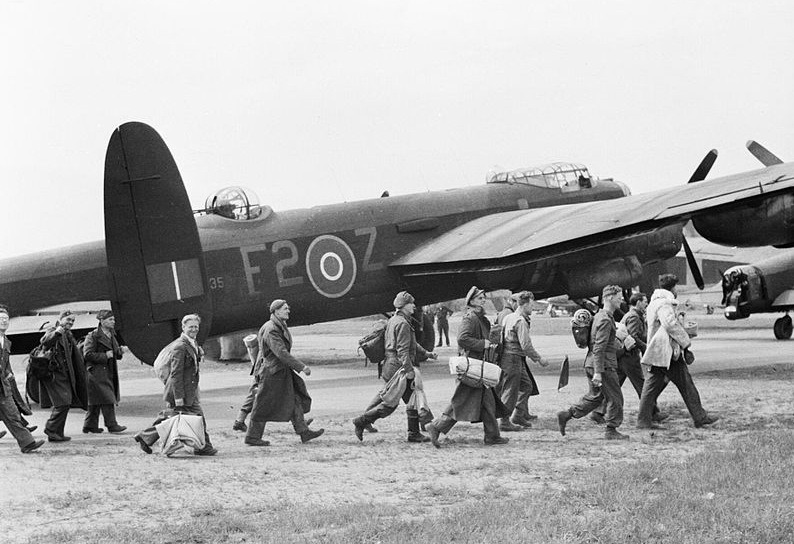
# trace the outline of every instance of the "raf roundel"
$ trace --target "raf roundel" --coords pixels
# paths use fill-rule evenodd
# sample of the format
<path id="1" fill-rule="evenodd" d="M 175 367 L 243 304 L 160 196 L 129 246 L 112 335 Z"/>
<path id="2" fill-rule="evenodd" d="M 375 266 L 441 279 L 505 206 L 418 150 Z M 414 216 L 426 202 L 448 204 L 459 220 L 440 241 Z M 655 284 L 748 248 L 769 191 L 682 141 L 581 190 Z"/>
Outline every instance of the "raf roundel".
<path id="1" fill-rule="evenodd" d="M 338 298 L 347 293 L 352 287 L 356 279 L 357 269 L 354 254 L 348 245 L 340 238 L 330 235 L 324 235 L 316 238 L 309 245 L 306 256 L 306 268 L 309 279 L 316 290 L 322 295 L 329 298 Z"/>

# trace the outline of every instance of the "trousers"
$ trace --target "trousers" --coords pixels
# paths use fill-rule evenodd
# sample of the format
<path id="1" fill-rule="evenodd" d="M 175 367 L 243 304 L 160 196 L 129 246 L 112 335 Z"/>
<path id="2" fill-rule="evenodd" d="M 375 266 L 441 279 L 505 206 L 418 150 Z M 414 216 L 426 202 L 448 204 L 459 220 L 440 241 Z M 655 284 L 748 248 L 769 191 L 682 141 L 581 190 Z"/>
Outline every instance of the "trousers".
<path id="1" fill-rule="evenodd" d="M 302 403 L 302 398 L 296 394 L 295 397 L 293 413 L 292 413 L 290 421 L 296 434 L 300 435 L 309 430 L 308 426 L 306 425 L 304 415 Z M 261 439 L 264 433 L 266 421 L 256 421 L 252 419 L 246 433 L 246 439 Z"/>
<path id="2" fill-rule="evenodd" d="M 592 380 L 594 373 L 593 368 L 585 368 L 589 387 L 588 392 L 575 404 L 570 407 L 569 412 L 573 418 L 581 418 L 600 407 L 602 402 L 606 402 L 606 408 L 604 416 L 607 427 L 616 428 L 623 423 L 623 396 L 616 369 L 606 369 L 601 373 L 602 383 L 600 387 L 595 386 Z"/>
<path id="3" fill-rule="evenodd" d="M 705 420 L 709 416 L 702 406 L 700 396 L 685 362 L 681 359 L 676 359 L 671 361 L 669 369 L 652 366 L 648 376 L 645 380 L 640 399 L 638 418 L 638 425 L 650 425 L 652 418 L 653 409 L 660 394 L 666 386 L 666 378 L 676 385 L 693 420 L 697 424 Z"/>
<path id="4" fill-rule="evenodd" d="M 15 439 L 21 449 L 33 443 L 35 440 L 27 429 L 25 425 L 15 402 L 12 396 L 0 395 L 0 419 Z"/>

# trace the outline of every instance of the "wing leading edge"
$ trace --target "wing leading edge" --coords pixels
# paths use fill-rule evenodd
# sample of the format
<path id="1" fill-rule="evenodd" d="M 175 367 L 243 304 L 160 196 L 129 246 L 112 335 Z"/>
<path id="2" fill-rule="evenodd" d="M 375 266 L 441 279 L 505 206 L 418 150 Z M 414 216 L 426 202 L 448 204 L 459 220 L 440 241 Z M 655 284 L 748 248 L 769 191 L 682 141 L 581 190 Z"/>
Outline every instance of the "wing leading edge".
<path id="1" fill-rule="evenodd" d="M 682 224 L 693 217 L 745 204 L 790 190 L 794 187 L 794 162 L 645 194 L 630 196 L 613 200 L 498 213 L 472 220 L 419 247 L 390 264 L 405 276 L 410 276 L 504 269 L 580 250 L 607 244 L 678 223 Z"/>

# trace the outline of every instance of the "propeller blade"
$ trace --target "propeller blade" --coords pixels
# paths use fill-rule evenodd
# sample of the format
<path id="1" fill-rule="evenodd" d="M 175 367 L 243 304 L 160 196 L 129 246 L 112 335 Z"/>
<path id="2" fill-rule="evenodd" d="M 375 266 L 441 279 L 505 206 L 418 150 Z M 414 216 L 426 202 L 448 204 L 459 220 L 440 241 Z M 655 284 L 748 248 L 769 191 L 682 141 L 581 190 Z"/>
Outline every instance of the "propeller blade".
<path id="1" fill-rule="evenodd" d="M 701 162 L 692 175 L 688 182 L 688 183 L 692 183 L 704 180 L 705 179 L 716 160 L 719 152 L 715 149 L 711 149 L 704 157 Z"/>
<path id="2" fill-rule="evenodd" d="M 704 281 L 693 253 L 685 237 L 683 237 L 683 244 L 688 264 L 693 276 L 695 283 L 700 290 L 704 290 Z"/>
<path id="3" fill-rule="evenodd" d="M 765 166 L 771 166 L 777 164 L 783 164 L 783 161 L 759 143 L 753 140 L 749 140 L 746 144 L 748 151 L 760 161 Z"/>

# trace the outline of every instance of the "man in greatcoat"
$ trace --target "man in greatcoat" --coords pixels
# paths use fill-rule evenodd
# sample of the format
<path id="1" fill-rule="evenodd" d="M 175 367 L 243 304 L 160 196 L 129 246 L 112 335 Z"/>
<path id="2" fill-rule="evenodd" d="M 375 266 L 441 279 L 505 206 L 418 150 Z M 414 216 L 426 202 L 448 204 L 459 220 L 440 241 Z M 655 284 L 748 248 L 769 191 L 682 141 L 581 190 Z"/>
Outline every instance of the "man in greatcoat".
<path id="1" fill-rule="evenodd" d="M 647 341 L 646 350 L 641 362 L 648 370 L 640 399 L 637 427 L 647 429 L 658 428 L 652 421 L 653 411 L 657 399 L 669 380 L 676 385 L 697 428 L 715 423 L 720 418 L 709 414 L 702 406 L 699 393 L 689 372 L 683 352 L 691 346 L 691 341 L 679 318 L 677 307 L 676 290 L 678 279 L 674 274 L 664 274 L 659 277 L 659 288 L 654 291 L 647 309 Z"/>
<path id="2" fill-rule="evenodd" d="M 23 453 L 29 453 L 44 445 L 44 440 L 35 440 L 24 423 L 14 398 L 16 390 L 16 386 L 10 364 L 11 342 L 5 335 L 9 325 L 9 314 L 6 308 L 0 306 L 0 419 L 16 440 Z M 0 436 L 5 435 L 5 430 Z"/>
<path id="3" fill-rule="evenodd" d="M 450 403 L 440 416 L 426 427 L 434 447 L 440 447 L 439 434 L 447 434 L 458 421 L 482 422 L 484 431 L 484 444 L 489 445 L 505 444 L 510 440 L 500 436 L 497 418 L 510 416 L 493 387 L 483 385 L 472 387 L 458 380 Z M 459 350 L 471 358 L 483 360 L 485 351 L 490 347 L 489 335 L 491 327 L 483 306 L 486 300 L 484 291 L 474 286 L 469 291 L 465 299 L 467 308 L 461 321 L 457 339 Z"/>
<path id="4" fill-rule="evenodd" d="M 104 430 L 98 426 L 100 411 L 108 431 L 112 433 L 121 433 L 127 428 L 118 424 L 115 412 L 115 406 L 120 400 L 120 394 L 118 368 L 118 362 L 123 354 L 115 333 L 115 318 L 111 310 L 100 310 L 97 315 L 99 323 L 96 329 L 86 336 L 83 346 L 83 355 L 86 366 L 87 375 L 88 407 L 83 426 L 83 433 L 100 433 Z"/>
<path id="5" fill-rule="evenodd" d="M 530 335 L 530 316 L 535 295 L 529 291 L 524 291 L 511 297 L 516 307 L 513 312 L 503 317 L 501 321 L 504 341 L 502 357 L 499 365 L 503 372 L 499 387 L 502 402 L 507 410 L 513 414 L 511 418 L 505 417 L 500 420 L 500 431 L 519 431 L 526 427 L 531 427 L 528 415 L 528 397 L 539 393 L 537 384 L 527 364 L 527 358 L 544 367 L 548 366 L 548 361 L 541 356 L 533 346 Z M 527 406 L 522 410 L 521 405 Z"/>
<path id="6" fill-rule="evenodd" d="M 64 434 L 65 425 L 68 413 L 71 407 L 87 409 L 86 374 L 82 354 L 71 331 L 76 317 L 70 310 L 63 310 L 60 314 L 55 326 L 48 328 L 40 342 L 43 347 L 53 349 L 52 370 L 52 379 L 48 381 L 36 381 L 32 386 L 38 385 L 37 395 L 42 408 L 52 407 L 52 411 L 44 430 L 50 442 L 63 442 L 72 439 Z"/>
<path id="7" fill-rule="evenodd" d="M 385 332 L 385 359 L 383 364 L 382 377 L 388 385 L 399 371 L 405 375 L 404 390 L 395 392 L 407 405 L 414 390 L 415 368 L 421 360 L 438 358 L 436 354 L 426 351 L 416 340 L 411 318 L 416 306 L 414 297 L 406 291 L 402 291 L 395 296 L 393 303 L 395 314 L 388 320 Z M 393 405 L 383 402 L 382 391 L 375 396 L 363 414 L 353 420 L 355 435 L 361 442 L 364 430 L 378 419 L 387 417 L 395 411 L 399 400 Z M 420 443 L 429 441 L 428 437 L 420 432 L 419 412 L 414 409 L 406 409 L 408 432 L 407 441 L 413 443 Z"/>
<path id="8" fill-rule="evenodd" d="M 618 342 L 616 337 L 617 329 L 613 315 L 622 302 L 622 288 L 616 285 L 608 285 L 602 289 L 603 306 L 593 318 L 588 345 L 588 352 L 585 359 L 585 369 L 589 387 L 588 392 L 575 404 L 564 411 L 558 412 L 557 417 L 560 434 L 565 435 L 567 422 L 571 419 L 583 417 L 599 407 L 606 399 L 605 421 L 606 425 L 605 438 L 609 440 L 629 439 L 628 436 L 617 431 L 623 420 L 623 397 L 617 374 L 617 356 Z"/>
<path id="9" fill-rule="evenodd" d="M 269 442 L 262 439 L 267 421 L 291 421 L 295 432 L 301 437 L 301 442 L 305 443 L 324 434 L 324 429 L 310 430 L 303 415 L 311 410 L 311 400 L 304 381 L 297 373 L 302 372 L 309 377 L 312 369 L 291 355 L 292 337 L 287 325 L 291 309 L 284 299 L 275 299 L 270 306 L 270 318 L 260 329 L 258 333 L 259 352 L 254 372 L 260 379 L 249 424 L 244 443 L 251 446 L 268 446 Z"/>
<path id="10" fill-rule="evenodd" d="M 201 319 L 198 314 L 188 314 L 181 319 L 182 334 L 164 349 L 169 355 L 169 365 L 170 371 L 166 380 L 163 398 L 167 408 L 162 411 L 151 427 L 141 431 L 133 437 L 145 453 L 152 454 L 151 447 L 160 437 L 155 426 L 176 413 L 200 416 L 204 419 L 203 409 L 199 399 L 199 366 L 204 352 L 197 342 Z M 212 444 L 206 428 L 206 420 L 204 420 L 204 437 L 205 447 L 194 450 L 194 454 L 200 456 L 214 456 L 218 451 Z"/>

